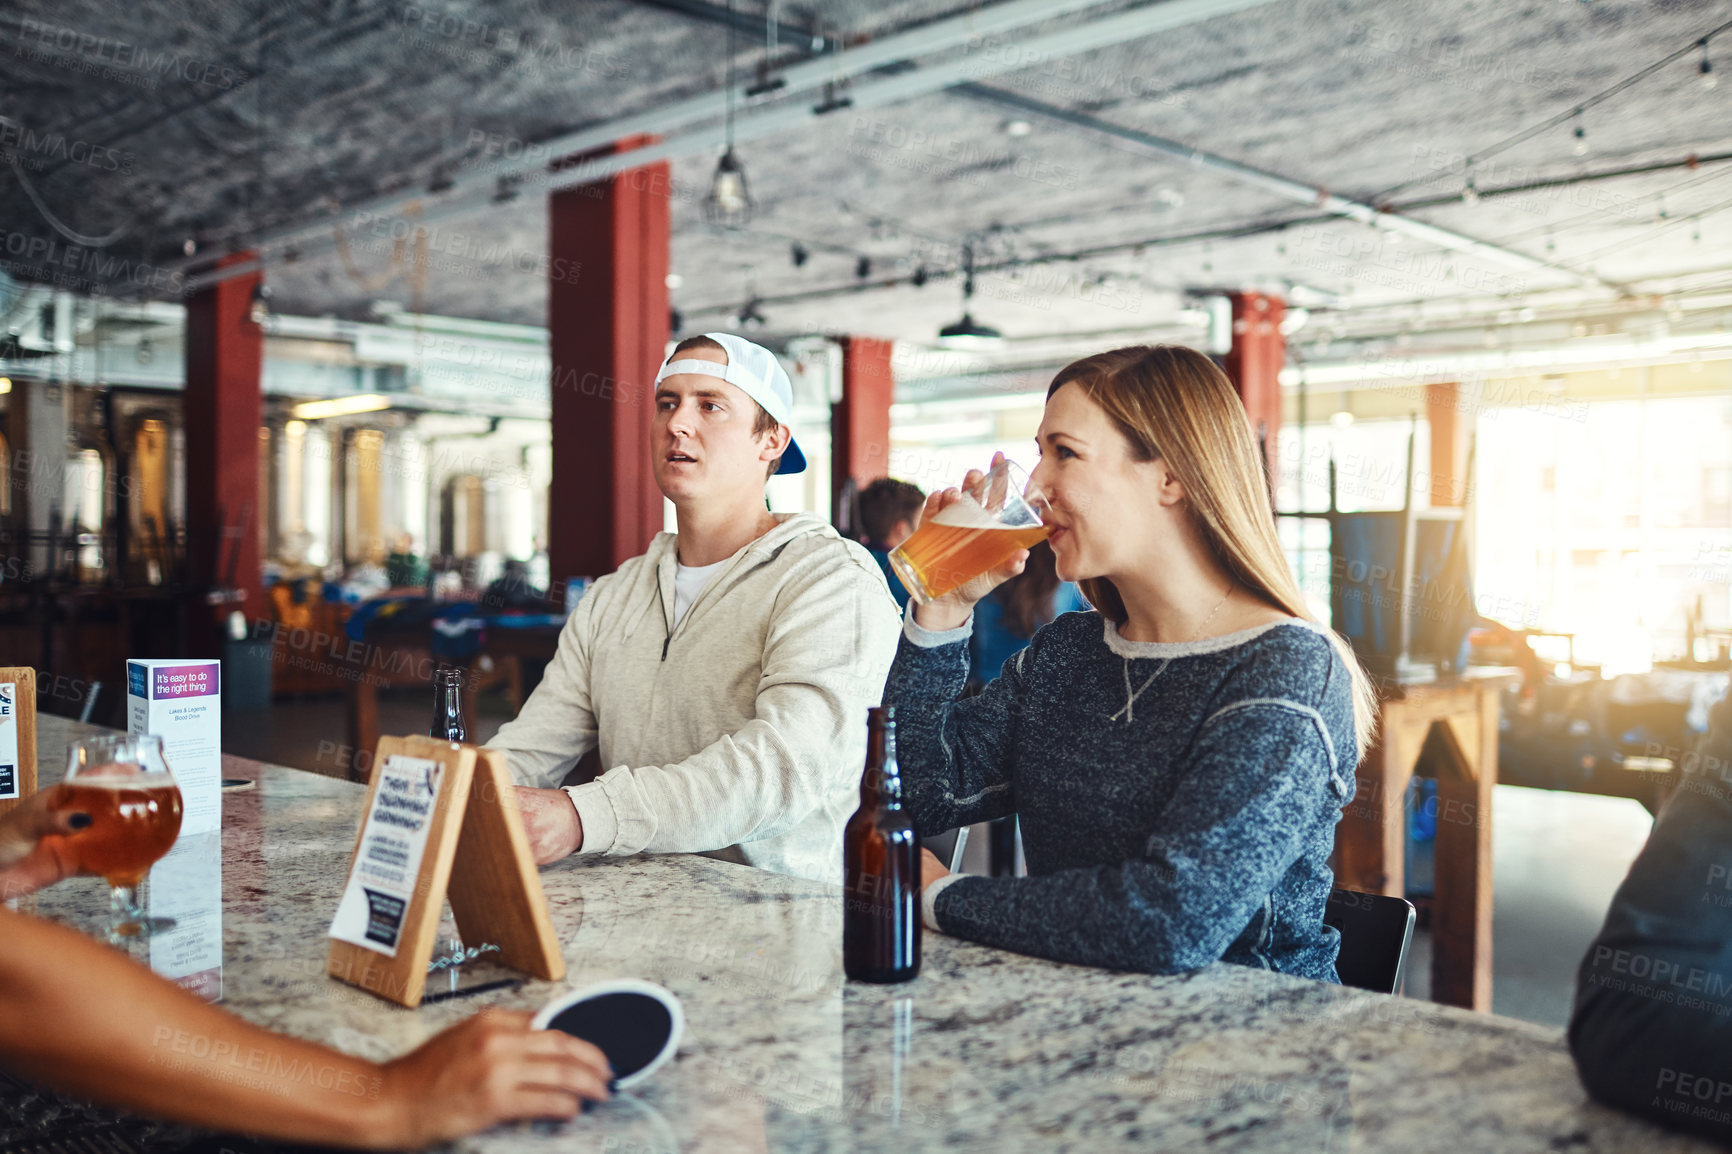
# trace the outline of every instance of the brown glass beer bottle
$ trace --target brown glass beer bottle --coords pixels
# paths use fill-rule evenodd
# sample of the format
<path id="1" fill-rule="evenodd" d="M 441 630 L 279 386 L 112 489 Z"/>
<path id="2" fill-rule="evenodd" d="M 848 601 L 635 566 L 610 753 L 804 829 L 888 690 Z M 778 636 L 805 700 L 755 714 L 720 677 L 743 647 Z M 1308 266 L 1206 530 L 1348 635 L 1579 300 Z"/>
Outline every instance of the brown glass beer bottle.
<path id="1" fill-rule="evenodd" d="M 463 669 L 440 666 L 434 673 L 435 701 L 433 721 L 429 736 L 440 739 L 458 742 L 467 741 L 461 697 L 463 674 Z"/>
<path id="2" fill-rule="evenodd" d="M 860 787 L 861 804 L 844 829 L 844 970 L 849 979 L 887 984 L 909 980 L 919 975 L 921 945 L 920 886 L 920 845 L 910 818 L 903 808 L 900 774 L 896 755 L 894 709 L 888 706 L 870 709 L 867 759 Z"/>

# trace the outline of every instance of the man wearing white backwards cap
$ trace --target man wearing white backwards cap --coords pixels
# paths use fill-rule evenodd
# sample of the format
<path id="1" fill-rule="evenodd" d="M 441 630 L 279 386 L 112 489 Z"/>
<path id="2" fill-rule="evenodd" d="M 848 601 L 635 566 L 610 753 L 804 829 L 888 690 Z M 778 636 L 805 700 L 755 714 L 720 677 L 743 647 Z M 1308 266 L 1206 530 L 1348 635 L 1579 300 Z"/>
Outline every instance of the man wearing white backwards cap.
<path id="1" fill-rule="evenodd" d="M 857 806 L 868 707 L 878 704 L 899 635 L 897 608 L 871 555 L 812 514 L 770 514 L 763 491 L 769 475 L 803 471 L 806 462 L 788 426 L 793 401 L 788 376 L 770 351 L 731 334 L 714 333 L 682 341 L 657 376 L 650 450 L 655 482 L 676 508 L 678 532 L 659 534 L 647 552 L 597 581 L 573 611 L 541 685 L 489 745 L 508 752 L 534 853 L 542 864 L 576 853 L 701 852 L 785 873 L 840 882 L 842 826 Z M 599 776 L 584 784 L 554 789 L 591 749 L 599 753 Z"/>

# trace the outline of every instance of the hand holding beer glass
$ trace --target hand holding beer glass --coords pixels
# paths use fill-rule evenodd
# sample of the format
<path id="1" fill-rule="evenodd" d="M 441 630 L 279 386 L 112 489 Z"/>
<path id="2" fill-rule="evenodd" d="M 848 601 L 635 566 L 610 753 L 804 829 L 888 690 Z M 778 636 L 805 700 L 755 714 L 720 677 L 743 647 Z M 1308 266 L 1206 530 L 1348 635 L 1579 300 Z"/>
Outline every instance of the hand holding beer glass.
<path id="1" fill-rule="evenodd" d="M 974 603 L 1021 570 L 1027 548 L 1046 538 L 1051 530 L 1043 521 L 1049 506 L 1046 498 L 1019 467 L 997 453 L 988 471 L 970 470 L 960 490 L 941 490 L 930 495 L 917 530 L 890 554 L 890 564 L 919 606 L 916 617 L 925 628 L 956 628 L 968 617 Z"/>
<path id="2" fill-rule="evenodd" d="M 83 739 L 70 748 L 67 773 L 54 801 L 55 808 L 81 811 L 90 815 L 90 823 L 72 832 L 56 835 L 63 843 L 63 851 L 80 873 L 102 876 L 112 888 L 109 939 L 113 942 L 173 927 L 172 919 L 150 918 L 138 907 L 136 892 L 151 866 L 165 855 L 177 839 L 182 819 L 182 795 L 164 757 L 160 738 L 149 735 L 122 735 Z"/>

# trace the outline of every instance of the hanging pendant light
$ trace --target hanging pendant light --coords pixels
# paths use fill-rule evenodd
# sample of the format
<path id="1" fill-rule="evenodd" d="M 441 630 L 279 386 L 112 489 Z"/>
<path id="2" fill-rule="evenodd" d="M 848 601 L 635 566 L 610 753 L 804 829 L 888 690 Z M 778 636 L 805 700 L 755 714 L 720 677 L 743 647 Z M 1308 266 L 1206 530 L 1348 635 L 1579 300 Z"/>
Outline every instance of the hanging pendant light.
<path id="1" fill-rule="evenodd" d="M 729 3 L 730 19 L 727 44 L 728 58 L 725 124 L 726 146 L 713 175 L 709 191 L 704 203 L 704 214 L 709 223 L 730 228 L 740 228 L 749 223 L 753 210 L 745 170 L 734 150 L 734 100 L 735 78 L 734 30 L 731 20 L 733 6 Z"/>
<path id="2" fill-rule="evenodd" d="M 740 228 L 749 222 L 753 206 L 750 197 L 744 168 L 730 145 L 719 160 L 705 204 L 705 218 L 712 223 L 726 227 Z"/>
<path id="3" fill-rule="evenodd" d="M 974 292 L 974 256 L 971 244 L 964 244 L 963 255 L 965 275 L 963 297 L 964 312 L 960 319 L 941 328 L 939 332 L 939 344 L 948 347 L 978 347 L 995 343 L 1003 340 L 1003 335 L 999 330 L 975 321 L 972 316 L 968 306 Z"/>
<path id="4" fill-rule="evenodd" d="M 943 327 L 940 331 L 940 344 L 953 347 L 971 347 L 996 343 L 1003 340 L 1003 335 L 999 330 L 976 322 L 966 310 L 959 320 Z"/>

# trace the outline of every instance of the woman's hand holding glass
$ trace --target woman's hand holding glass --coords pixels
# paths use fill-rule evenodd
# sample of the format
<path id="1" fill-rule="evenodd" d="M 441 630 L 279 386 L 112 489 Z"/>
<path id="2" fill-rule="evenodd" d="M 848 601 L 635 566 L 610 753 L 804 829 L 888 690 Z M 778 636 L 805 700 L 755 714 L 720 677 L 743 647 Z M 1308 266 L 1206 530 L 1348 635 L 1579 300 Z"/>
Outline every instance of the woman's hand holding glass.
<path id="1" fill-rule="evenodd" d="M 1028 558 L 1028 550 L 1024 548 L 1015 551 L 1000 565 L 965 581 L 943 596 L 927 600 L 914 597 L 914 619 L 922 628 L 934 631 L 944 631 L 961 627 L 971 617 L 975 603 L 985 598 L 999 585 L 1022 572 Z M 929 495 L 921 515 L 921 525 L 925 526 L 945 510 L 966 499 L 964 491 L 979 492 L 989 473 L 975 468 L 965 475 L 961 487 L 937 490 Z M 993 456 L 991 468 L 995 490 L 987 492 L 987 507 L 1004 502 L 1005 493 L 996 490 L 1011 484 L 1004 468 L 1007 463 L 1002 452 Z"/>

